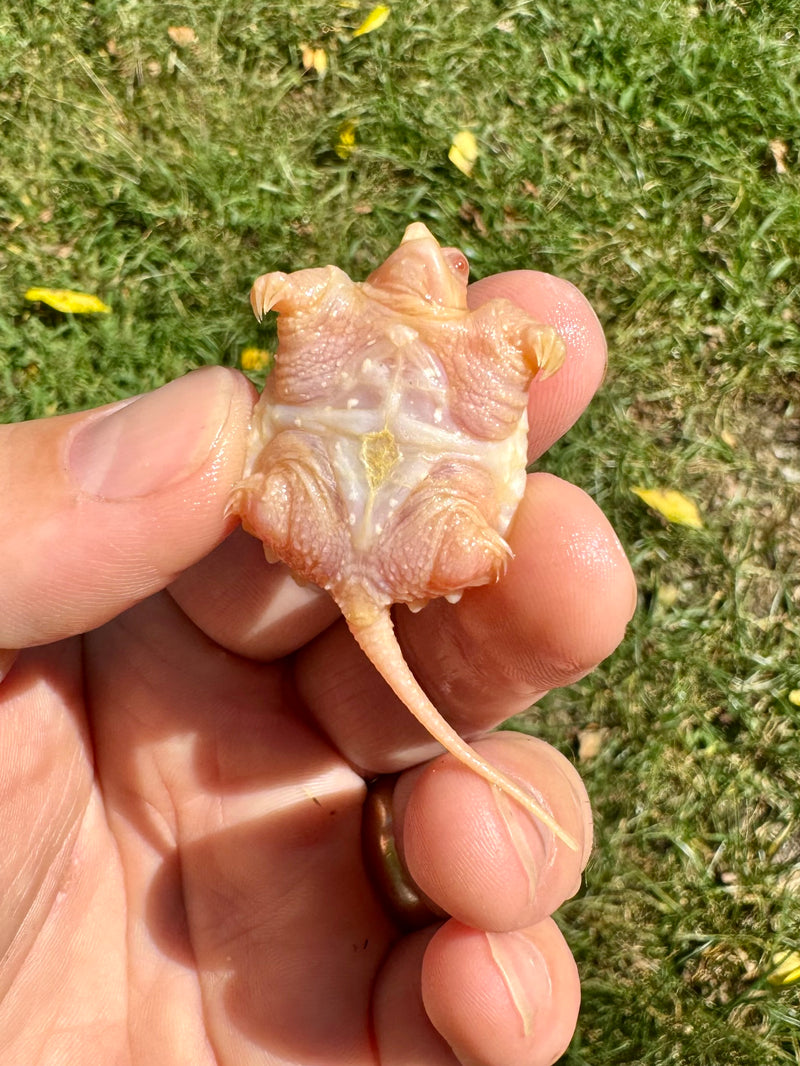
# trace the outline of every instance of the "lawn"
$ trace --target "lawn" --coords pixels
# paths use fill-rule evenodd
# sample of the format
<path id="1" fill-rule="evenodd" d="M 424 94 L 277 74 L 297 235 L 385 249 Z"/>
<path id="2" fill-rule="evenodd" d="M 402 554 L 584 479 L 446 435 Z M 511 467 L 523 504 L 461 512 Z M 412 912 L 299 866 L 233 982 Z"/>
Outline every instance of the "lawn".
<path id="1" fill-rule="evenodd" d="M 407 222 L 417 218 L 470 256 L 474 276 L 530 265 L 575 281 L 594 304 L 608 333 L 611 366 L 602 391 L 585 416 L 539 465 L 583 486 L 610 516 L 633 562 L 640 589 L 640 606 L 622 648 L 585 681 L 549 696 L 521 722 L 577 760 L 597 811 L 597 846 L 581 892 L 560 917 L 583 973 L 584 1003 L 578 1033 L 563 1063 L 604 1066 L 632 1063 L 751 1066 L 800 1062 L 800 981 L 781 984 L 773 975 L 776 955 L 800 950 L 800 24 L 795 0 L 643 0 L 639 5 L 581 0 L 409 0 L 392 4 L 388 19 L 374 31 L 353 37 L 372 5 L 308 0 L 204 0 L 188 5 L 149 0 L 6 0 L 0 17 L 0 421 L 71 411 L 148 389 L 201 364 L 239 365 L 247 347 L 268 348 L 274 337 L 250 313 L 246 294 L 257 273 L 335 262 L 360 278 L 393 247 Z M 637 486 L 676 488 L 699 505 L 702 529 L 666 522 L 631 491 Z M 66 315 L 23 298 L 32 285 L 95 293 L 111 307 L 110 314 Z M 462 129 L 475 136 L 479 154 L 469 175 L 447 159 L 452 138 Z"/>

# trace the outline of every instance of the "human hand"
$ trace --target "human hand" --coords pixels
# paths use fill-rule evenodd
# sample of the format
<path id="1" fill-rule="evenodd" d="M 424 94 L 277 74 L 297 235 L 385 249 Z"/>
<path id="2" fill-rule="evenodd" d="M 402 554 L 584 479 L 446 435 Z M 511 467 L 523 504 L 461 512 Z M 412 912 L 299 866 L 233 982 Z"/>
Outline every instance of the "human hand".
<path id="1" fill-rule="evenodd" d="M 281 568 L 265 565 L 259 543 L 226 524 L 223 504 L 240 472 L 253 391 L 241 376 L 219 369 L 199 371 L 131 404 L 0 429 L 0 590 L 0 649 L 0 668 L 0 792 L 1 858 L 0 1060 L 23 1063 L 236 1063 L 481 1064 L 549 1063 L 567 1046 L 580 998 L 574 962 L 549 915 L 575 890 L 591 843 L 590 812 L 577 774 L 554 750 L 531 738 L 507 732 L 476 742 L 491 761 L 531 783 L 554 816 L 583 846 L 575 854 L 447 756 L 421 766 L 436 750 L 356 649 L 325 594 L 296 586 Z M 622 550 L 598 509 L 580 491 L 547 475 L 534 475 L 511 531 L 515 557 L 499 585 L 469 591 L 457 606 L 436 602 L 416 617 L 399 610 L 398 631 L 410 663 L 438 707 L 463 731 L 476 734 L 523 708 L 548 688 L 577 679 L 615 647 L 633 606 L 632 580 Z M 472 287 L 473 299 L 509 295 L 560 330 L 568 345 L 567 365 L 531 391 L 531 455 L 539 454 L 575 420 L 603 375 L 604 345 L 597 321 L 571 286 L 525 272 L 488 279 Z M 415 882 L 451 920 L 431 919 L 410 933 L 365 874 L 360 837 L 367 778 L 397 772 L 394 811 L 398 847 Z"/>

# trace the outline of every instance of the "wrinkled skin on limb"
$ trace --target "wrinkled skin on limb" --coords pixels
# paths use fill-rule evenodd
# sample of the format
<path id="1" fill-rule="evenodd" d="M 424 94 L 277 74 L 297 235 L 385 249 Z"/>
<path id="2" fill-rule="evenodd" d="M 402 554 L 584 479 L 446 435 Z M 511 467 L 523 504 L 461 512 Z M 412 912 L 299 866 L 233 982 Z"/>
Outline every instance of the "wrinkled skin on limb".
<path id="1" fill-rule="evenodd" d="M 279 347 L 274 368 L 255 411 L 244 478 L 233 494 L 230 508 L 263 543 L 268 560 L 285 562 L 297 577 L 330 591 L 362 649 L 409 709 L 452 754 L 523 805 L 574 846 L 534 797 L 479 757 L 444 720 L 416 682 L 399 649 L 388 610 L 397 602 L 417 610 L 438 596 L 456 603 L 464 590 L 498 580 L 511 552 L 504 537 L 525 490 L 528 391 L 534 375 L 553 373 L 564 359 L 564 345 L 556 331 L 505 299 L 490 300 L 474 311 L 467 307 L 468 262 L 457 249 L 442 248 L 422 223 L 408 226 L 399 247 L 361 284 L 334 267 L 265 274 L 254 285 L 250 298 L 258 318 L 271 309 L 279 312 Z"/>

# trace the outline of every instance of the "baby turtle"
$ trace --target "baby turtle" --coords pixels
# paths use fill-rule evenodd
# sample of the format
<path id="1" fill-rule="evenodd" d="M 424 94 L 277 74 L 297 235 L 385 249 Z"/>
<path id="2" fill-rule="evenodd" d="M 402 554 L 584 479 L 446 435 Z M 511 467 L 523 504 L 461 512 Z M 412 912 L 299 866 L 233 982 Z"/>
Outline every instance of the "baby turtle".
<path id="1" fill-rule="evenodd" d="M 526 487 L 527 393 L 534 374 L 550 374 L 563 362 L 564 346 L 558 334 L 506 299 L 493 299 L 471 312 L 467 306 L 468 261 L 458 249 L 442 247 L 423 223 L 409 224 L 398 248 L 361 284 L 335 266 L 264 274 L 254 283 L 250 301 L 259 320 L 272 308 L 279 313 L 276 363 L 254 411 L 244 475 L 232 494 L 228 512 L 240 515 L 245 528 L 263 541 L 267 560 L 284 562 L 300 580 L 317 584 L 332 594 L 358 644 L 404 704 L 442 746 L 486 780 L 516 800 L 574 849 L 577 845 L 522 786 L 481 758 L 441 716 L 414 678 L 397 642 L 389 610 L 401 602 L 416 611 L 437 596 L 456 602 L 464 589 L 498 580 L 511 553 L 504 537 Z"/>

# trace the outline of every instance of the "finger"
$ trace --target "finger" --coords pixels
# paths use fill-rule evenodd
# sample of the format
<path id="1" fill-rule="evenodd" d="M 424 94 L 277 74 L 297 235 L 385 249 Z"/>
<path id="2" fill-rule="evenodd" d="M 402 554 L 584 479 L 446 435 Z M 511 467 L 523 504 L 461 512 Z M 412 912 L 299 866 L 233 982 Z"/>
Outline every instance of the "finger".
<path id="1" fill-rule="evenodd" d="M 169 587 L 170 594 L 195 625 L 223 647 L 249 658 L 269 661 L 286 655 L 316 636 L 339 616 L 339 610 L 329 595 L 314 585 L 298 585 L 284 564 L 266 564 L 262 543 L 239 527 L 212 552 L 179 576 Z"/>
<path id="2" fill-rule="evenodd" d="M 566 351 L 565 362 L 556 374 L 543 380 L 534 380 L 529 399 L 529 456 L 531 460 L 539 456 L 568 430 L 582 413 L 601 382 L 606 367 L 607 351 L 603 330 L 590 304 L 577 288 L 563 279 L 537 271 L 519 270 L 491 276 L 473 284 L 468 291 L 469 306 L 474 307 L 493 298 L 504 297 L 531 313 L 536 319 L 555 328 L 564 340 Z"/>
<path id="3" fill-rule="evenodd" d="M 406 1066 L 410 1063 L 423 1063 L 427 1066 L 456 1066 L 457 1061 L 450 1046 L 434 1027 L 427 1013 L 422 999 L 421 974 L 425 951 L 436 930 L 428 928 L 402 938 L 392 947 L 377 976 L 373 998 L 373 1025 L 380 1066 Z"/>
<path id="4" fill-rule="evenodd" d="M 399 940 L 387 957 L 378 976 L 373 999 L 373 1023 L 382 1066 L 405 1066 L 410 1062 L 425 1062 L 427 1066 L 527 1066 L 550 1066 L 566 1048 L 574 1032 L 580 1000 L 580 989 L 575 963 L 553 920 L 548 919 L 531 928 L 511 933 L 487 933 L 451 920 L 432 935 L 428 929 Z"/>
<path id="5" fill-rule="evenodd" d="M 619 645 L 636 605 L 636 585 L 628 559 L 610 523 L 591 498 L 579 488 L 548 474 L 529 475 L 526 493 L 512 526 L 511 545 L 515 555 L 501 581 L 466 593 L 443 632 L 447 603 L 436 601 L 416 618 L 403 613 L 400 629 L 415 668 L 427 669 L 433 685 L 436 675 L 447 679 L 439 702 L 453 715 L 461 705 L 469 708 L 467 722 L 482 729 L 524 709 L 550 689 L 571 684 L 586 675 Z M 436 659 L 429 652 L 436 631 L 441 633 Z"/>
<path id="6" fill-rule="evenodd" d="M 3 609 L 0 613 L 0 649 L 48 642 L 94 627 L 168 583 L 176 574 L 212 549 L 232 527 L 224 517 L 225 500 L 242 467 L 247 427 L 254 396 L 246 378 L 220 367 L 195 372 L 141 398 L 78 414 L 0 427 L 0 483 L 3 487 L 3 505 L 0 515 L 0 586 L 3 590 Z"/>
<path id="7" fill-rule="evenodd" d="M 532 926 L 551 914 L 579 889 L 582 871 L 591 850 L 592 822 L 588 797 L 577 771 L 560 753 L 538 738 L 504 731 L 476 743 L 477 750 L 493 765 L 499 767 L 532 790 L 549 814 L 579 843 L 577 852 L 563 843 L 551 831 L 448 755 L 420 769 L 407 772 L 399 779 L 394 795 L 398 853 L 413 883 L 444 912 L 473 927 L 495 931 L 508 931 Z"/>
<path id="8" fill-rule="evenodd" d="M 634 609 L 635 587 L 630 567 L 612 528 L 592 500 L 580 490 L 547 474 L 530 475 L 526 493 L 512 527 L 510 541 L 515 554 L 504 577 L 495 584 L 467 591 L 456 606 L 439 599 L 418 614 L 397 610 L 397 631 L 408 663 L 438 708 L 462 734 L 481 732 L 526 709 L 549 688 L 574 682 L 588 672 L 617 646 Z M 346 628 L 336 624 L 296 655 L 296 683 L 309 710 L 348 760 L 372 772 L 391 773 L 433 756 L 437 749 L 356 648 Z"/>
<path id="9" fill-rule="evenodd" d="M 486 933 L 453 921 L 445 924 L 428 945 L 422 967 L 422 999 L 433 1025 L 454 1050 L 460 1061 L 475 1066 L 550 1066 L 565 1050 L 574 1032 L 580 1000 L 579 980 L 573 957 L 554 921 L 547 919 L 532 928 L 511 933 Z"/>

